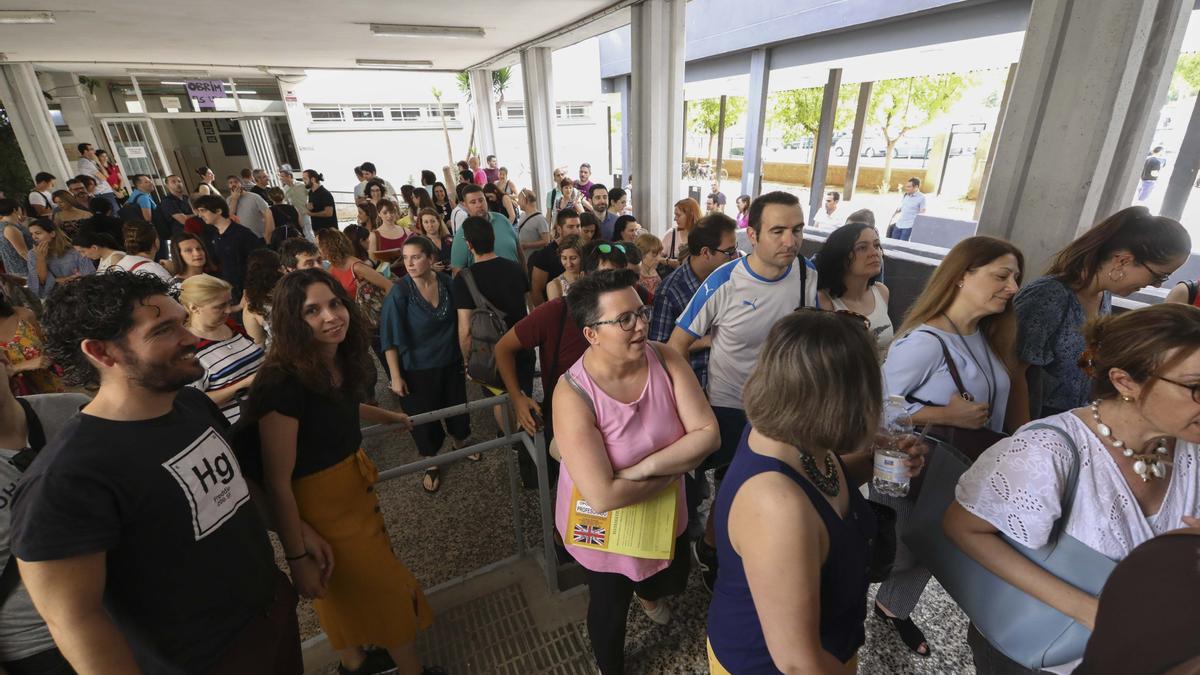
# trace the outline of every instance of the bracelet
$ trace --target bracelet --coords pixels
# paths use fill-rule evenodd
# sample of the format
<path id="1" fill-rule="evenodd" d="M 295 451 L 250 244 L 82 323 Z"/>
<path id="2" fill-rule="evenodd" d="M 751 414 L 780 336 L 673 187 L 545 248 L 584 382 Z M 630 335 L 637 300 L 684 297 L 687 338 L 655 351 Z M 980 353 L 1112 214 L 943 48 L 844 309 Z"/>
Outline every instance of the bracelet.
<path id="1" fill-rule="evenodd" d="M 292 562 L 300 560 L 305 558 L 310 555 L 307 551 L 297 556 L 285 556 L 285 560 L 288 562 Z"/>

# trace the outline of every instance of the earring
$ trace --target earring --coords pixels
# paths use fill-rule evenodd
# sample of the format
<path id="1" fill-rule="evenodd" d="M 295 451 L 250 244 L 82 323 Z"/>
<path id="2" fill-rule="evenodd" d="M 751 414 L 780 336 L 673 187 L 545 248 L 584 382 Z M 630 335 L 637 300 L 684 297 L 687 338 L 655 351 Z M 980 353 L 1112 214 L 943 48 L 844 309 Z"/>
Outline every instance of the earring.
<path id="1" fill-rule="evenodd" d="M 1123 395 L 1120 397 L 1123 402 L 1128 403 L 1132 402 L 1134 399 L 1131 397 L 1127 395 Z"/>
<path id="2" fill-rule="evenodd" d="M 961 280 L 960 282 L 958 282 L 956 286 L 960 289 L 963 288 L 964 284 Z"/>
<path id="3" fill-rule="evenodd" d="M 1117 282 L 1121 282 L 1125 278 L 1126 274 L 1122 268 L 1118 270 L 1110 270 L 1107 274 L 1110 281 Z M 1114 271 L 1120 272 L 1118 277 L 1114 277 Z"/>

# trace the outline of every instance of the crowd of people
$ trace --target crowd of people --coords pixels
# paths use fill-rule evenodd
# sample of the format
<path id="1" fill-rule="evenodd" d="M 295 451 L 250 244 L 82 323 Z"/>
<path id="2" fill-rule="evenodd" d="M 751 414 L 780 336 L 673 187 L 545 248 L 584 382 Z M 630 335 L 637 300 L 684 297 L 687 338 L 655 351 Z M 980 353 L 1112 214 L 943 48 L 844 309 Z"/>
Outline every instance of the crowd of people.
<path id="1" fill-rule="evenodd" d="M 670 622 L 672 595 L 710 592 L 706 651 L 711 673 L 854 673 L 865 638 L 869 582 L 881 582 L 870 613 L 920 659 L 940 649 L 911 618 L 928 581 L 944 565 L 973 566 L 1081 628 L 1055 663 L 1032 662 L 992 629 L 996 621 L 1023 622 L 1015 601 L 972 619 L 966 638 L 979 673 L 1070 672 L 1160 672 L 1197 659 L 1197 642 L 1184 626 L 1163 627 L 1153 644 L 1117 627 L 1147 579 L 1125 568 L 1171 570 L 1185 587 L 1163 602 L 1182 602 L 1200 590 L 1194 571 L 1200 500 L 1200 304 L 1194 283 L 1173 288 L 1163 304 L 1114 314 L 1112 300 L 1164 282 L 1187 260 L 1192 244 L 1181 224 L 1134 206 L 1114 214 L 1059 251 L 1049 269 L 1030 281 L 1022 250 L 1000 238 L 969 236 L 947 252 L 911 306 L 899 308 L 885 282 L 884 240 L 906 239 L 925 202 L 912 178 L 890 232 L 880 233 L 868 209 L 841 216 L 839 193 L 830 192 L 818 223 L 832 230 L 811 260 L 803 255 L 805 217 L 799 198 L 783 191 L 737 197 L 732 217 L 717 183 L 704 202 L 680 199 L 665 237 L 644 230 L 635 213 L 631 186 L 599 184 L 585 163 L 575 179 L 559 168 L 546 195 L 516 185 L 495 156 L 473 157 L 397 189 L 368 161 L 355 168 L 354 215 L 344 227 L 319 171 L 249 169 L 221 183 L 203 166 L 190 190 L 182 177 L 123 176 L 103 151 L 83 143 L 66 191 L 44 172 L 25 202 L 0 198 L 0 372 L 0 450 L 6 500 L 0 525 L 0 665 L 9 673 L 302 673 L 296 602 L 309 597 L 344 673 L 440 673 L 420 660 L 415 639 L 435 618 L 420 585 L 393 549 L 374 488 L 379 472 L 362 448 L 362 423 L 390 424 L 409 432 L 421 457 L 469 446 L 474 432 L 468 414 L 413 426 L 409 416 L 463 404 L 472 396 L 507 392 L 520 429 L 546 438 L 559 552 L 582 566 L 589 591 L 587 630 L 597 667 L 605 675 L 625 672 L 625 631 L 633 598 L 655 624 Z M 1116 566 L 1100 598 L 1021 551 L 1055 546 L 1068 537 Z M 949 502 L 939 534 L 964 554 L 948 563 L 910 534 L 941 492 Z M 605 548 L 617 535 L 573 520 L 580 514 L 611 517 L 664 546 L 642 554 Z M 901 453 L 907 495 L 897 496 L 880 481 L 879 449 Z M 898 405 L 917 432 L 889 434 L 883 418 Z M 948 484 L 927 468 L 952 456 L 963 465 Z M 434 467 L 420 475 L 421 490 L 436 494 L 444 476 Z M 654 523 L 615 517 L 660 504 Z M 521 451 L 521 478 L 536 486 L 536 462 Z M 276 568 L 266 530 L 277 534 L 287 574 Z M 706 590 L 687 588 L 694 564 Z M 400 405 L 380 404 L 377 381 Z"/>

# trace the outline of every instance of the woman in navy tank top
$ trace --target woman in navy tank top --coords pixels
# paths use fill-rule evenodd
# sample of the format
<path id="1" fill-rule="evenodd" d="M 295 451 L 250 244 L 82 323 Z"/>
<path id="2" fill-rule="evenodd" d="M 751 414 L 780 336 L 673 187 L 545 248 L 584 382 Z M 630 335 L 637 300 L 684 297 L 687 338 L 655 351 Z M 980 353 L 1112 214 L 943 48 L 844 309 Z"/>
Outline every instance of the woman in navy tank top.
<path id="1" fill-rule="evenodd" d="M 872 474 L 872 442 L 881 413 L 882 387 L 876 347 L 861 319 L 847 313 L 810 311 L 794 313 L 774 324 L 742 395 L 749 423 L 714 503 L 719 571 L 708 616 L 709 660 L 713 675 L 794 672 L 855 673 L 858 650 L 864 642 L 868 566 L 876 528 L 876 517 L 858 489 Z M 922 452 L 913 441 L 911 469 L 923 465 Z"/>

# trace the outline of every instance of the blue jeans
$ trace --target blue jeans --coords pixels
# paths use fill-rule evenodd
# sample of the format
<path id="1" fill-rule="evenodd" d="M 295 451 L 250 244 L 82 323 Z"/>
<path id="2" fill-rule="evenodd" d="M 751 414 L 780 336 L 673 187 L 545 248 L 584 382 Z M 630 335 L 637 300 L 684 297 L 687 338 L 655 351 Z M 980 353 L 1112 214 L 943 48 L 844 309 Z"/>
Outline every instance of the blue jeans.
<path id="1" fill-rule="evenodd" d="M 897 240 L 908 241 L 911 239 L 912 231 L 913 227 L 903 228 L 896 227 L 892 235 L 892 238 Z"/>

